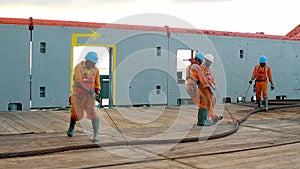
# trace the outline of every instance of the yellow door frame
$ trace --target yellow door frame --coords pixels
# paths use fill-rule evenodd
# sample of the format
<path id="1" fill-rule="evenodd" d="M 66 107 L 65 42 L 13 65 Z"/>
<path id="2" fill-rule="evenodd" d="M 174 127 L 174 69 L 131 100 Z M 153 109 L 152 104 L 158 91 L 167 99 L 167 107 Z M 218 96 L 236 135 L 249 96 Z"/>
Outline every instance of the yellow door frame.
<path id="1" fill-rule="evenodd" d="M 92 41 L 96 40 L 97 38 L 101 36 L 101 35 L 92 29 L 91 30 L 92 34 L 84 34 L 80 33 L 76 34 L 77 33 L 72 34 L 72 42 L 71 55 L 70 74 L 70 95 L 72 92 L 73 76 L 74 58 L 74 47 L 83 46 L 97 47 L 101 47 L 112 48 L 113 50 L 113 91 L 112 89 L 113 97 L 113 105 L 116 105 L 115 100 L 116 102 L 116 45 L 104 44 L 86 44 L 78 43 L 77 38 L 80 37 L 87 37 L 92 38 Z M 110 54 L 109 56 L 111 56 Z"/>

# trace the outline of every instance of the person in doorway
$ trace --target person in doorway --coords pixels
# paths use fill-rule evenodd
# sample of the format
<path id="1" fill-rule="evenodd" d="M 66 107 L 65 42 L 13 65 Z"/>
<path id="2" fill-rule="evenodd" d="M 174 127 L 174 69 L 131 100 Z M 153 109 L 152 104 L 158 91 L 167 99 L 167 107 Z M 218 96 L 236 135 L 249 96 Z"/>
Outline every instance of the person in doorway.
<path id="1" fill-rule="evenodd" d="M 198 112 L 197 117 L 198 118 L 197 125 L 200 126 L 211 126 L 212 122 L 208 120 L 208 101 L 209 101 L 203 94 L 201 90 L 208 87 L 209 86 L 207 81 L 203 74 L 203 73 L 200 66 L 201 65 L 203 60 L 204 60 L 204 54 L 202 53 L 197 53 L 194 58 L 190 59 L 191 63 L 191 65 L 187 66 L 186 71 L 186 80 L 187 82 L 186 89 L 192 100 L 198 108 Z"/>
<path id="2" fill-rule="evenodd" d="M 74 75 L 73 80 L 72 93 L 69 99 L 71 106 L 71 113 L 69 129 L 68 128 L 67 135 L 72 138 L 74 131 L 74 129 L 76 122 L 82 119 L 85 111 L 87 114 L 87 118 L 91 120 L 94 133 L 93 138 L 93 142 L 98 142 L 99 140 L 98 132 L 99 126 L 99 118 L 94 109 L 95 105 L 94 95 L 96 94 L 99 95 L 101 90 L 100 79 L 100 74 L 98 68 L 95 66 L 98 60 L 98 55 L 94 52 L 88 52 L 86 56 L 85 55 L 85 60 L 76 65 L 74 69 Z"/>
<path id="3" fill-rule="evenodd" d="M 212 70 L 210 67 L 214 60 L 214 56 L 211 54 L 207 54 L 206 53 L 204 62 L 201 66 L 205 76 L 209 84 L 209 89 L 211 90 L 206 90 L 204 93 L 208 100 L 210 100 L 208 104 L 208 114 L 209 118 L 214 122 L 212 123 L 216 123 L 221 120 L 222 120 L 223 116 L 218 116 L 218 115 L 214 113 L 215 99 L 214 95 L 216 88 L 216 82 L 212 72 Z"/>
<path id="4" fill-rule="evenodd" d="M 273 84 L 273 81 L 271 67 L 266 64 L 267 62 L 266 56 L 262 55 L 259 59 L 259 64 L 257 64 L 254 68 L 251 78 L 251 79 L 249 82 L 250 86 L 252 83 L 254 79 L 255 81 L 255 89 L 257 102 L 258 106 L 256 108 L 257 110 L 261 110 L 262 108 L 262 98 L 264 99 L 265 109 L 267 112 L 268 110 L 268 80 L 271 84 L 270 90 L 274 90 L 275 88 Z"/>

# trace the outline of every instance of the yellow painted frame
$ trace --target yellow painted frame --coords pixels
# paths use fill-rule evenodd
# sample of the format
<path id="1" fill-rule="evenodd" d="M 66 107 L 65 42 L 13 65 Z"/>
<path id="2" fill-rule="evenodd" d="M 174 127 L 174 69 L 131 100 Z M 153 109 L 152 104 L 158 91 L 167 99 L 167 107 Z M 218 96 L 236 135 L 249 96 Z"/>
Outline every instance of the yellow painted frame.
<path id="1" fill-rule="evenodd" d="M 77 42 L 77 38 L 80 37 L 90 37 L 94 38 L 92 39 L 93 41 L 99 37 L 100 37 L 100 34 L 99 34 L 92 29 L 91 28 L 92 33 L 90 34 L 72 34 L 72 41 L 71 56 L 70 73 L 70 94 L 72 93 L 73 75 L 74 57 L 74 47 L 83 46 L 97 46 L 101 47 L 112 48 L 113 50 L 113 105 L 116 105 L 115 100 L 116 102 L 116 45 L 102 44 L 81 44 Z"/>

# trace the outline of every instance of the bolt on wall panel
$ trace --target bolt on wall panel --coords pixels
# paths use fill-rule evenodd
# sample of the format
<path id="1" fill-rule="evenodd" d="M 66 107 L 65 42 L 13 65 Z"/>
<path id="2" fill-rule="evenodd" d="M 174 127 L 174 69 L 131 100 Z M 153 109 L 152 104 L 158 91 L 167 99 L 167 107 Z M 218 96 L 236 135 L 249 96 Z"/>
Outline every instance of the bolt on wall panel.
<path id="1" fill-rule="evenodd" d="M 0 65 L 1 69 L 0 74 L 1 83 L 0 92 L 0 111 L 15 110 L 30 110 L 30 47 L 30 43 L 28 26 L 12 25 L 0 25 L 0 49 L 1 57 Z"/>

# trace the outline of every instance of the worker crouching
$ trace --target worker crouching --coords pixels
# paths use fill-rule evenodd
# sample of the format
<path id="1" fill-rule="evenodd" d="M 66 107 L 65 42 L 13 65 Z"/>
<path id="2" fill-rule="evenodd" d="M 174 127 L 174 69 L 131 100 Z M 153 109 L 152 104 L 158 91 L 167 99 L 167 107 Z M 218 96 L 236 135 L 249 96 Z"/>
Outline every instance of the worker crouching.
<path id="1" fill-rule="evenodd" d="M 98 60 L 98 56 L 95 52 L 90 52 L 85 56 L 85 60 L 76 65 L 74 71 L 72 91 L 71 97 L 69 99 L 71 106 L 71 113 L 69 129 L 68 128 L 67 135 L 72 138 L 74 131 L 74 129 L 76 122 L 82 119 L 85 111 L 87 114 L 87 118 L 91 120 L 94 133 L 93 138 L 94 143 L 99 141 L 98 131 L 99 127 L 99 118 L 95 110 L 95 103 L 94 96 L 95 94 L 99 95 L 101 90 L 100 79 L 100 74 L 98 68 L 95 66 Z"/>

